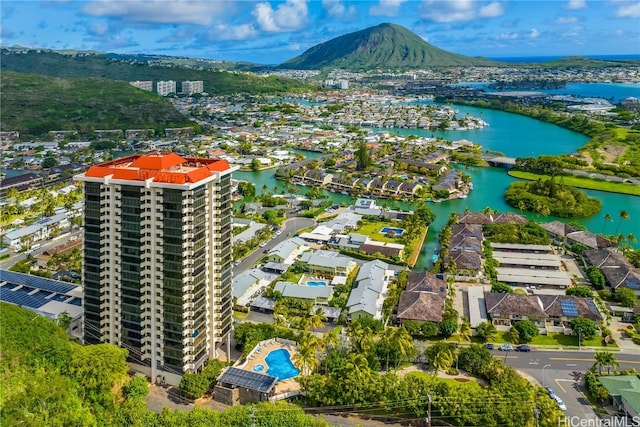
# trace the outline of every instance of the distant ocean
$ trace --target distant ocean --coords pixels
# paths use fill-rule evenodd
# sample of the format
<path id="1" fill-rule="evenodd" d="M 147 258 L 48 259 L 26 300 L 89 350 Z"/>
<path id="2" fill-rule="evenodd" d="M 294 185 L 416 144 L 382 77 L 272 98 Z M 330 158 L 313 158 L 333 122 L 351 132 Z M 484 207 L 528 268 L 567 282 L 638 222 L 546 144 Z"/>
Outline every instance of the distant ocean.
<path id="1" fill-rule="evenodd" d="M 502 62 L 527 63 L 546 62 L 565 58 L 570 55 L 563 55 L 559 56 L 529 56 L 507 57 L 490 57 L 489 59 Z M 629 54 L 625 55 L 572 55 L 570 56 L 581 56 L 587 58 L 605 60 L 640 60 L 640 54 Z"/>

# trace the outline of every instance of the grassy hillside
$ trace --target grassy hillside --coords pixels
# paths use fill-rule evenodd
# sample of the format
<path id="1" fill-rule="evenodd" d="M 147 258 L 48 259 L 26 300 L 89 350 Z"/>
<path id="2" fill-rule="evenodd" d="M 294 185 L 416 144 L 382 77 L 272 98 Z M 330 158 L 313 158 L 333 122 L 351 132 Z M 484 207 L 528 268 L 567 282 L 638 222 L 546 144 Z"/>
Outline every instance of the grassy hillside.
<path id="1" fill-rule="evenodd" d="M 22 136 L 41 136 L 52 130 L 75 130 L 82 134 L 91 135 L 95 129 L 127 129 L 152 128 L 161 132 L 167 127 L 179 127 L 191 125 L 190 121 L 176 110 L 168 100 L 153 93 L 138 89 L 126 83 L 99 78 L 73 78 L 65 79 L 3 71 L 0 80 L 1 91 L 0 96 L 0 130 L 5 131 L 19 131 Z"/>
<path id="2" fill-rule="evenodd" d="M 570 57 L 561 58 L 556 60 L 532 64 L 526 64 L 532 67 L 549 68 L 601 68 L 633 66 L 640 66 L 640 61 L 636 60 L 606 60 L 594 59 L 577 56 L 568 56 Z"/>
<path id="3" fill-rule="evenodd" d="M 103 55 L 81 55 L 77 56 L 63 55 L 53 52 L 42 52 L 30 51 L 26 53 L 11 53 L 3 51 L 1 66 L 2 71 L 13 71 L 25 73 L 33 73 L 65 78 L 74 77 L 97 77 L 122 81 L 151 80 L 155 82 L 161 80 L 174 80 L 178 83 L 187 80 L 203 80 L 206 93 L 214 95 L 223 94 L 246 93 L 257 94 L 278 93 L 307 90 L 308 86 L 296 80 L 276 76 L 262 77 L 251 74 L 237 73 L 185 67 L 179 66 L 151 66 L 149 62 L 134 60 L 111 59 Z"/>
<path id="4" fill-rule="evenodd" d="M 380 25 L 338 37 L 310 48 L 302 54 L 280 65 L 284 68 L 315 69 L 334 67 L 355 70 L 390 69 L 413 69 L 431 67 L 456 66 L 495 66 L 497 62 L 482 58 L 473 58 L 448 52 L 431 45 L 415 34 L 403 27 L 393 24 L 380 24 Z"/>

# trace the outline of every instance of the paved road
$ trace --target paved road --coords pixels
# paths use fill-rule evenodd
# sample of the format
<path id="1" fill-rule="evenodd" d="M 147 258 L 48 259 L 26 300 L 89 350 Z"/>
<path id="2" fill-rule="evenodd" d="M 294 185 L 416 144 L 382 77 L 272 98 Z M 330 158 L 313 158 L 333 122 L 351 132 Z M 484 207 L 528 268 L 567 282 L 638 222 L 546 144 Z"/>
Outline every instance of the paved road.
<path id="1" fill-rule="evenodd" d="M 264 255 L 267 252 L 281 242 L 293 236 L 300 230 L 311 227 L 316 223 L 314 219 L 306 218 L 290 218 L 284 224 L 284 230 L 280 235 L 276 236 L 267 242 L 266 246 L 258 248 L 244 258 L 239 264 L 234 267 L 233 271 L 234 275 L 238 274 L 249 269 L 259 261 Z"/>
<path id="2" fill-rule="evenodd" d="M 567 408 L 564 414 L 568 417 L 579 417 L 576 419 L 598 419 L 591 406 L 582 393 L 584 391 L 582 377 L 573 373 L 578 372 L 584 373 L 594 365 L 594 351 L 589 350 L 577 351 L 532 351 L 527 353 L 509 352 L 501 352 L 494 349 L 493 353 L 495 357 L 500 357 L 506 364 L 526 373 L 532 376 L 543 386 L 551 386 L 555 392 L 565 403 Z M 614 353 L 620 365 L 618 369 L 629 369 L 633 368 L 640 369 L 640 354 L 620 353 Z"/>
<path id="3" fill-rule="evenodd" d="M 60 245 L 68 241 L 72 237 L 70 236 L 82 237 L 82 229 L 72 230 L 72 233 L 64 233 L 54 239 L 46 241 L 36 242 L 41 244 L 40 248 L 30 253 L 34 256 L 42 253 L 48 249 L 50 249 Z M 0 262 L 0 269 L 7 269 L 17 262 L 24 260 L 27 256 L 26 252 L 17 253 L 11 249 L 9 249 L 11 257 Z"/>

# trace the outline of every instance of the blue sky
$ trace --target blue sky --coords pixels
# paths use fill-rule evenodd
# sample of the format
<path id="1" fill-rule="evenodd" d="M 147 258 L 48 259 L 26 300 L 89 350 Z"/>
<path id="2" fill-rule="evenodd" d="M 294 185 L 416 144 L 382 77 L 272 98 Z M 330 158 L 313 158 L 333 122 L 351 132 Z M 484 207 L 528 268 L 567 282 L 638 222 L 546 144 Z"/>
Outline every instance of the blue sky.
<path id="1" fill-rule="evenodd" d="M 1 0 L 0 5 L 0 44 L 59 49 L 96 50 L 121 53 L 147 53 L 272 64 L 277 64 L 297 55 L 310 47 L 340 35 L 385 22 L 395 23 L 406 27 L 437 47 L 460 54 L 485 57 L 632 54 L 640 54 L 640 0 L 545 0 L 531 1 L 509 0 L 387 0 L 365 1 L 321 0 L 252 1 L 136 0 L 115 1 L 109 0 L 74 1 L 70 0 Z"/>

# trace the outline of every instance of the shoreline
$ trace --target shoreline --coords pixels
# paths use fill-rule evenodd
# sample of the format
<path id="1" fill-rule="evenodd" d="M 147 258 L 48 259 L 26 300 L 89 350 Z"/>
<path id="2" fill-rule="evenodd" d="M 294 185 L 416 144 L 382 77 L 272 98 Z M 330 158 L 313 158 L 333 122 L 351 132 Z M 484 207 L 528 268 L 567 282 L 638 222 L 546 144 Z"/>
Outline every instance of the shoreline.
<path id="1" fill-rule="evenodd" d="M 561 175 L 566 185 L 573 187 L 590 190 L 599 191 L 615 194 L 622 194 L 632 196 L 640 197 L 640 187 L 630 183 L 613 182 L 597 180 L 591 178 L 572 175 Z M 546 175 L 529 172 L 509 170 L 507 174 L 514 178 L 530 181 L 534 181 L 541 178 L 546 179 L 552 178 L 548 175 Z M 626 187 L 623 189 L 628 189 L 631 191 L 616 191 L 612 189 L 607 189 L 600 185 L 600 183 L 607 185 Z M 588 184 L 594 184 L 591 186 Z"/>

